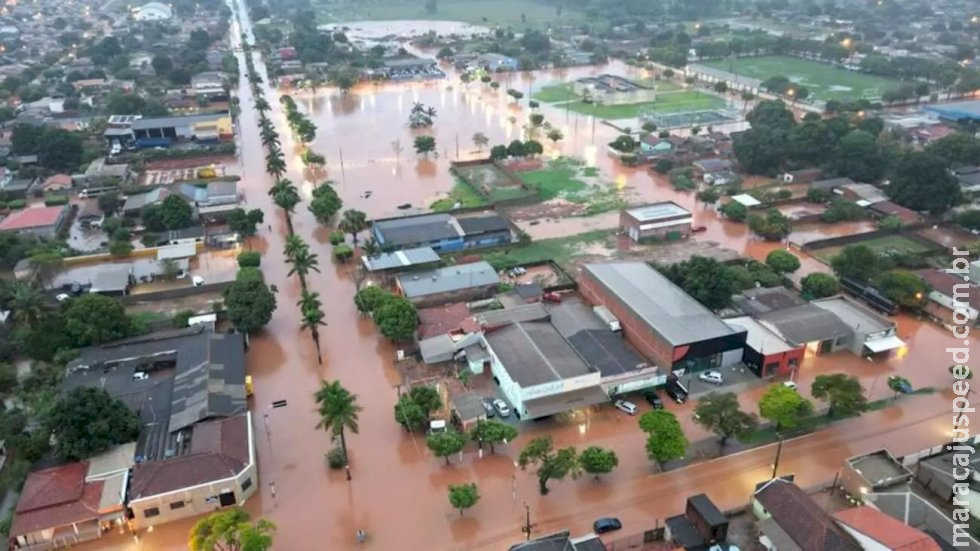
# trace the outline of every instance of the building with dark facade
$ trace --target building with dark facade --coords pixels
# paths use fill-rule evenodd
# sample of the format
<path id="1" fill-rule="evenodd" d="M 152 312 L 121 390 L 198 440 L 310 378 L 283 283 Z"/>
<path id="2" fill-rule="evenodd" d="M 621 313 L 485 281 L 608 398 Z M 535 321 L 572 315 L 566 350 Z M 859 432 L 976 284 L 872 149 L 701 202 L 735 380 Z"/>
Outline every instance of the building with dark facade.
<path id="1" fill-rule="evenodd" d="M 746 330 L 735 330 L 653 268 L 641 261 L 585 265 L 579 281 L 579 290 L 590 303 L 605 306 L 620 320 L 624 336 L 641 353 L 667 372 L 680 370 L 699 371 L 730 365 L 741 361 L 747 335 Z"/>
<path id="2" fill-rule="evenodd" d="M 372 234 L 382 248 L 395 250 L 424 247 L 430 247 L 438 253 L 442 253 L 461 250 L 467 248 L 496 246 L 510 243 L 512 238 L 509 225 L 504 219 L 494 213 L 459 217 L 443 213 L 435 213 L 418 216 L 412 216 L 375 220 L 372 225 Z"/>

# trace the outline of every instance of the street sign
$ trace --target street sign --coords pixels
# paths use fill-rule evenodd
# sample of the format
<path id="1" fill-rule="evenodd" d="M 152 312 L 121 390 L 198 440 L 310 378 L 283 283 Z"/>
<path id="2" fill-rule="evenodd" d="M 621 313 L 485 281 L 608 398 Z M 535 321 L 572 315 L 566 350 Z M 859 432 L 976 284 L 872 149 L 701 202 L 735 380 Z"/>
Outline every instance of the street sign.
<path id="1" fill-rule="evenodd" d="M 287 405 L 287 400 L 277 400 L 272 403 L 272 408 L 279 408 L 286 407 Z"/>

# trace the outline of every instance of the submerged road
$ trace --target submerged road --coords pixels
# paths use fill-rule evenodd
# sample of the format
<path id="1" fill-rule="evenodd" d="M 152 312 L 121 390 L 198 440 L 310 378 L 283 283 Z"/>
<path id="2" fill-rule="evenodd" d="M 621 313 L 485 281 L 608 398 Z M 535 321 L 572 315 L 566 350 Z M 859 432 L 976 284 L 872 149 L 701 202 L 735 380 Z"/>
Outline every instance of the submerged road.
<path id="1" fill-rule="evenodd" d="M 615 515 L 625 523 L 618 537 L 641 533 L 680 511 L 687 496 L 705 492 L 724 509 L 746 504 L 754 484 L 769 477 L 776 448 L 772 445 L 660 474 L 643 452 L 644 437 L 632 419 L 606 410 L 573 427 L 546 422 L 528 426 L 515 442 L 481 458 L 470 448 L 448 466 L 428 453 L 422 440 L 405 433 L 391 417 L 399 378 L 394 368 L 395 351 L 354 308 L 354 266 L 333 263 L 326 228 L 319 226 L 305 207 L 315 183 L 307 178 L 279 106 L 277 91 L 264 85 L 288 160 L 289 176 L 299 187 L 304 200 L 294 215 L 294 228 L 319 255 L 321 273 L 310 276 L 309 286 L 323 297 L 328 326 L 320 330 L 325 362 L 319 366 L 309 336 L 300 330 L 298 279 L 288 277 L 282 251 L 286 230 L 285 219 L 266 194 L 273 182 L 265 172 L 263 150 L 257 128 L 257 116 L 246 78 L 237 87 L 242 109 L 238 124 L 243 174 L 242 185 L 249 208 L 262 208 L 271 231 L 263 230 L 250 246 L 263 252 L 262 267 L 268 281 L 278 286 L 278 309 L 267 329 L 254 336 L 246 361 L 255 384 L 253 415 L 258 420 L 274 400 L 288 399 L 288 407 L 271 411 L 269 437 L 257 426 L 260 491 L 245 506 L 255 516 L 273 521 L 278 527 L 274 549 L 292 551 L 348 549 L 401 550 L 500 550 L 523 539 L 524 502 L 530 506 L 535 535 L 568 528 L 576 535 L 588 532 L 595 517 Z M 362 209 L 374 217 L 401 201 L 429 197 L 447 175 L 445 160 L 414 162 L 414 172 L 391 160 L 391 140 L 401 139 L 408 150 L 412 141 L 403 128 L 404 116 L 364 111 L 364 102 L 336 97 L 297 99 L 300 108 L 318 113 L 316 106 L 328 101 L 332 109 L 315 117 L 319 137 L 313 149 L 326 153 L 345 206 Z M 951 395 L 947 392 L 909 397 L 892 406 L 784 444 L 779 473 L 794 473 L 804 488 L 831 481 L 845 458 L 886 446 L 899 456 L 936 445 L 949 438 Z M 535 475 L 515 468 L 516 451 L 531 438 L 551 434 L 558 446 L 595 444 L 616 450 L 621 461 L 617 470 L 596 483 L 589 479 L 550 482 L 551 494 L 539 497 Z M 805 370 L 855 369 L 872 379 L 899 372 L 918 386 L 949 386 L 945 348 L 949 335 L 934 326 L 902 318 L 899 333 L 912 344 L 907 356 L 877 366 L 838 355 L 803 365 Z M 362 407 L 359 435 L 348 435 L 353 481 L 326 467 L 323 455 L 331 448 L 328 435 L 318 430 L 313 394 L 323 379 L 336 379 L 357 396 Z M 163 526 L 117 544 L 104 541 L 80 549 L 176 551 L 184 548 L 193 519 Z M 496 141 L 504 135 L 474 108 L 453 114 L 443 108 L 438 123 L 444 136 L 484 131 Z M 462 517 L 447 503 L 447 485 L 477 481 L 482 499 Z M 709 220 L 711 238 L 732 235 L 745 251 L 744 226 Z M 232 25 L 232 40 L 237 47 L 242 30 L 251 37 L 251 26 L 243 0 L 235 0 L 245 29 Z M 407 91 L 433 100 L 445 92 L 405 85 Z M 343 146 L 349 163 L 344 174 L 337 169 L 334 152 Z M 372 189 L 388 208 L 360 199 L 363 189 Z M 369 541 L 358 547 L 354 532 L 366 529 Z M 875 389 L 874 398 L 889 394 L 883 381 Z M 649 175 L 636 172 L 634 177 L 646 186 Z M 263 61 L 256 55 L 256 69 L 265 73 Z M 656 193 L 672 197 L 672 191 L 655 187 Z M 269 483 L 277 484 L 274 498 Z"/>

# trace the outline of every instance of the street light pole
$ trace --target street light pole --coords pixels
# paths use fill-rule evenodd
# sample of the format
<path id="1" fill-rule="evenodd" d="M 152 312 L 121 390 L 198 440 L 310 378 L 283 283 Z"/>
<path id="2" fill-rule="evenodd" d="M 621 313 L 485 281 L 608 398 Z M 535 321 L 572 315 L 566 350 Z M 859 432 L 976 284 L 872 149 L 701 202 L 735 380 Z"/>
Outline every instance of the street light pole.
<path id="1" fill-rule="evenodd" d="M 783 439 L 781 435 L 778 435 L 778 442 L 775 460 L 773 466 L 772 474 L 770 479 L 774 479 L 777 477 L 777 473 L 782 449 Z"/>
<path id="2" fill-rule="evenodd" d="M 525 502 L 524 504 L 526 512 L 526 516 L 525 523 L 523 530 L 525 532 L 526 538 L 529 542 L 531 535 L 531 530 L 532 526 L 530 520 L 530 510 L 528 504 Z"/>

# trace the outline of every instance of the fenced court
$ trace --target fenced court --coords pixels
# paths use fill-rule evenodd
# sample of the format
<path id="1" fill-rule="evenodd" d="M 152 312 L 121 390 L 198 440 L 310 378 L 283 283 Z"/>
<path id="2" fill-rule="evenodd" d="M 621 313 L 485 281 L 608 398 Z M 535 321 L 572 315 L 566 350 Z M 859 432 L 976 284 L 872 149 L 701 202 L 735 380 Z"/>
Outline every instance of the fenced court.
<path id="1" fill-rule="evenodd" d="M 720 110 L 713 110 L 678 112 L 672 113 L 659 111 L 655 109 L 649 109 L 640 113 L 639 118 L 646 122 L 651 122 L 661 129 L 688 127 L 697 125 L 701 126 L 731 122 L 738 120 L 738 114 Z"/>
<path id="2" fill-rule="evenodd" d="M 455 163 L 453 169 L 460 179 L 492 203 L 496 203 L 533 197 L 536 193 L 528 188 L 519 180 L 492 162 L 478 162 L 474 163 Z"/>
<path id="3" fill-rule="evenodd" d="M 880 96 L 882 92 L 897 87 L 899 83 L 894 80 L 843 68 L 827 63 L 788 56 L 771 55 L 765 56 L 710 60 L 701 62 L 695 68 L 702 66 L 762 81 L 775 76 L 784 76 L 795 83 L 805 86 L 810 92 L 810 97 L 819 100 L 853 100 Z"/>
<path id="4" fill-rule="evenodd" d="M 847 245 L 863 245 L 872 249 L 875 253 L 893 255 L 927 255 L 942 249 L 937 245 L 930 246 L 928 241 L 914 234 L 904 235 L 895 234 L 870 238 L 849 243 Z M 828 264 L 846 245 L 840 245 L 811 249 L 810 254 Z"/>

